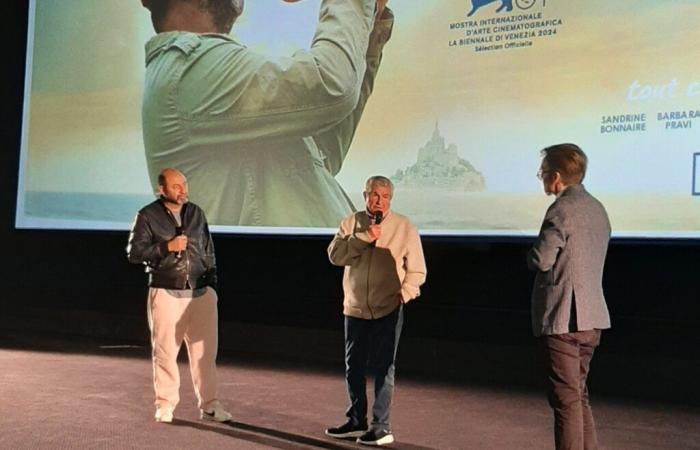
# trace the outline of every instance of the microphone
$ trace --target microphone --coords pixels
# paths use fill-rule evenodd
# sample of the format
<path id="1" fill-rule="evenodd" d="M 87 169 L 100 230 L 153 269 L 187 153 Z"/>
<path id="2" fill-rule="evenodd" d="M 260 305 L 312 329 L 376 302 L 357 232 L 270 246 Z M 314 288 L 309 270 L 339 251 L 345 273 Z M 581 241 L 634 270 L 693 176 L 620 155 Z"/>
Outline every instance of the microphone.
<path id="1" fill-rule="evenodd" d="M 377 211 L 374 215 L 374 225 L 380 225 L 381 222 L 383 218 L 383 214 L 381 211 Z M 373 241 L 372 241 L 370 245 L 373 247 L 375 247 L 377 241 L 375 240 Z"/>
<path id="2" fill-rule="evenodd" d="M 184 235 L 184 232 L 182 226 L 177 226 L 176 229 L 176 235 Z M 176 255 L 176 259 L 180 259 L 182 255 L 182 250 L 179 250 Z"/>
<path id="3" fill-rule="evenodd" d="M 381 224 L 381 223 L 383 219 L 383 214 L 381 211 L 377 211 L 374 216 L 374 224 L 377 225 Z"/>

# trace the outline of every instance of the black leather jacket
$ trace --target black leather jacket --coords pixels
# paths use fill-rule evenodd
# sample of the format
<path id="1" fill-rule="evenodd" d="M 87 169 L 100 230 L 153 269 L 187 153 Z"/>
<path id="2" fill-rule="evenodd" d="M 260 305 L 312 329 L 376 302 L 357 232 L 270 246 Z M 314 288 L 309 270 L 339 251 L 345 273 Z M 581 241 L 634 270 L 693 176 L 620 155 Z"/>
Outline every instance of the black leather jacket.
<path id="1" fill-rule="evenodd" d="M 177 223 L 172 213 L 159 199 L 141 209 L 138 213 L 132 227 L 127 248 L 127 259 L 132 263 L 146 265 L 145 271 L 149 274 L 149 286 L 157 288 L 176 289 L 194 289 L 209 286 L 216 288 L 217 279 L 214 247 L 205 216 L 201 208 L 192 203 L 186 203 L 181 209 L 182 231 L 188 238 L 187 248 L 180 254 L 168 251 L 166 243 L 177 235 Z"/>

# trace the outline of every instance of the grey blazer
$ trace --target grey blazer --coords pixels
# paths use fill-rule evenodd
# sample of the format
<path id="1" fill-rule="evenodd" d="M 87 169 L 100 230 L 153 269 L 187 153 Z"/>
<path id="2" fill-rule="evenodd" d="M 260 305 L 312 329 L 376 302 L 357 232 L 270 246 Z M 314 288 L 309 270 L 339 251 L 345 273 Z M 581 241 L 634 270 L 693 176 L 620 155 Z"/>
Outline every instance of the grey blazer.
<path id="1" fill-rule="evenodd" d="M 611 229 L 607 214 L 602 204 L 584 189 L 582 184 L 568 186 L 547 210 L 538 238 L 528 254 L 528 267 L 537 271 L 531 299 L 531 314 L 534 336 L 560 334 L 575 331 L 610 328 L 610 319 L 602 288 L 603 270 Z"/>

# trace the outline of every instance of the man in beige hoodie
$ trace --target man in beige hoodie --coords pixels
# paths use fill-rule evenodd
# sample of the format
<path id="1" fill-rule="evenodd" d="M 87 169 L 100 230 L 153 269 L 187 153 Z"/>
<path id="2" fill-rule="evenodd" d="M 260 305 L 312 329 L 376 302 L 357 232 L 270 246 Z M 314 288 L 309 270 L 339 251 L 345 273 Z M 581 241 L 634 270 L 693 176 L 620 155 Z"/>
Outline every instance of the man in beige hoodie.
<path id="1" fill-rule="evenodd" d="M 367 180 L 364 193 L 367 209 L 344 218 L 327 251 L 332 264 L 345 267 L 343 280 L 344 296 L 346 380 L 349 401 L 346 424 L 325 430 L 327 435 L 339 438 L 358 437 L 357 442 L 369 445 L 382 445 L 392 443 L 394 438 L 390 428 L 389 417 L 394 384 L 394 363 L 403 321 L 403 305 L 418 296 L 426 277 L 426 267 L 419 234 L 409 219 L 390 210 L 394 184 L 387 178 L 382 176 L 373 176 Z M 366 372 L 373 372 L 375 396 L 371 428 L 367 424 Z"/>

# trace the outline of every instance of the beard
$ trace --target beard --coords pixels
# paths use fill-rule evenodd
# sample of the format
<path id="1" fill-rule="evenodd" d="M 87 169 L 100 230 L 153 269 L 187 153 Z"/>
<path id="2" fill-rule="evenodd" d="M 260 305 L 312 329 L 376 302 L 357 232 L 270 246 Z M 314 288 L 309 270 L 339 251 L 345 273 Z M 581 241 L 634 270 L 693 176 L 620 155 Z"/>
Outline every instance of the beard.
<path id="1" fill-rule="evenodd" d="M 173 205 L 183 205 L 188 202 L 188 196 L 186 195 L 172 196 L 174 195 L 162 195 L 161 197 L 164 202 Z"/>

